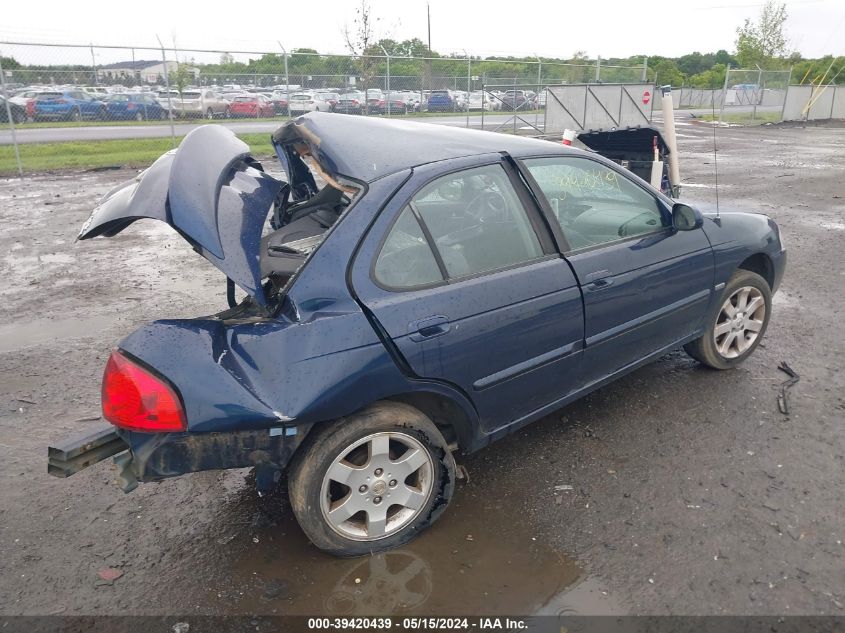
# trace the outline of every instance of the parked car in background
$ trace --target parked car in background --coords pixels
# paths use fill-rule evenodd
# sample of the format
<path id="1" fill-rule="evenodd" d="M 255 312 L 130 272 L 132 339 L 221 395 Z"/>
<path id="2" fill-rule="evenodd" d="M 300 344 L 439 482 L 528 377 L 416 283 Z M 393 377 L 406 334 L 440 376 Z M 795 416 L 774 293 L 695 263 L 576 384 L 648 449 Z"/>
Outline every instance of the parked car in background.
<path id="1" fill-rule="evenodd" d="M 273 106 L 275 115 L 289 115 L 289 109 L 288 96 L 286 92 L 282 90 L 275 90 L 271 93 L 270 102 Z"/>
<path id="2" fill-rule="evenodd" d="M 209 89 L 197 89 L 195 90 L 185 90 L 180 93 L 176 92 L 175 96 L 171 91 L 171 102 L 174 116 L 185 117 L 204 117 L 209 119 L 218 118 L 228 118 L 230 111 L 230 102 L 214 91 Z"/>
<path id="3" fill-rule="evenodd" d="M 406 104 L 406 108 L 408 112 L 420 112 L 422 101 L 422 97 L 421 93 L 408 90 L 402 90 L 400 92 Z"/>
<path id="4" fill-rule="evenodd" d="M 9 99 L 10 103 L 14 103 L 24 108 L 26 108 L 28 102 L 33 101 L 40 93 L 44 91 L 43 89 L 33 89 L 29 88 L 27 89 L 15 91 Z"/>
<path id="5" fill-rule="evenodd" d="M 306 93 L 299 93 L 291 95 L 289 106 L 290 114 L 296 115 L 314 111 L 327 112 L 331 111 L 331 104 L 327 101 L 314 94 Z"/>
<path id="6" fill-rule="evenodd" d="M 366 92 L 366 112 L 369 114 L 375 114 L 379 113 L 379 102 L 383 100 L 385 94 L 379 89 L 368 89 Z"/>
<path id="7" fill-rule="evenodd" d="M 405 95 L 398 92 L 392 92 L 388 93 L 384 93 L 381 99 L 377 102 L 375 111 L 380 114 L 402 115 L 406 114 L 408 110 L 408 106 Z"/>
<path id="8" fill-rule="evenodd" d="M 462 109 L 459 103 L 457 95 L 453 91 L 447 90 L 433 90 L 428 98 L 427 109 L 430 112 L 456 112 Z"/>
<path id="9" fill-rule="evenodd" d="M 8 110 L 7 107 L 7 99 L 0 94 L 0 122 L 8 123 L 10 112 L 12 122 L 17 124 L 27 122 L 27 117 L 26 108 L 18 103 L 12 102 L 10 98 L 8 101 Z"/>
<path id="10" fill-rule="evenodd" d="M 98 99 L 104 100 L 110 93 L 107 87 L 103 86 L 85 86 L 81 89 L 85 91 L 85 92 Z"/>
<path id="11" fill-rule="evenodd" d="M 468 103 L 468 109 L 471 111 L 493 111 L 493 105 L 484 91 L 474 91 L 470 93 Z"/>
<path id="12" fill-rule="evenodd" d="M 328 110 L 320 110 L 323 111 L 329 111 L 334 112 L 337 106 L 340 96 L 340 94 L 336 92 L 330 92 L 320 91 L 315 93 L 316 98 L 327 103 L 329 107 Z"/>
<path id="13" fill-rule="evenodd" d="M 506 90 L 502 99 L 502 109 L 511 111 L 516 110 L 529 110 L 533 108 L 532 93 L 524 90 Z"/>
<path id="14" fill-rule="evenodd" d="M 109 120 L 124 120 L 133 119 L 138 121 L 163 119 L 168 117 L 167 111 L 151 94 L 133 93 L 120 93 L 108 95 L 106 102 L 106 115 Z"/>
<path id="15" fill-rule="evenodd" d="M 231 130 L 217 125 L 200 126 L 143 173 L 106 194 L 81 229 L 79 240 L 119 234 L 140 217 L 164 221 L 247 295 L 211 316 L 153 321 L 123 339 L 107 361 L 101 390 L 104 425 L 96 432 L 48 448 L 49 473 L 66 477 L 114 454 L 123 490 L 195 471 L 253 467 L 259 493 L 270 492 L 286 475 L 289 503 L 303 531 L 318 548 L 342 556 L 365 555 L 406 543 L 439 517 L 452 499 L 457 474 L 453 452 L 471 454 L 679 347 L 713 369 L 732 369 L 748 358 L 764 338 L 787 256 L 777 223 L 758 213 L 707 214 L 667 197 L 614 162 L 598 155 L 542 140 L 413 122 L 341 117 L 315 112 L 285 124 L 270 137 L 287 175 L 285 182 L 265 172 Z M 642 374 L 636 388 L 616 391 L 639 407 L 649 377 Z M 723 383 L 747 379 L 735 374 L 707 377 L 711 392 L 684 396 L 707 398 Z M 649 467 L 649 454 L 629 457 L 630 471 Z M 486 496 L 500 498 L 495 481 L 481 481 Z M 532 472 L 539 486 L 552 470 Z"/>
<path id="16" fill-rule="evenodd" d="M 34 120 L 63 120 L 78 121 L 84 119 L 104 119 L 106 115 L 106 106 L 104 102 L 95 98 L 81 89 L 58 91 L 46 91 L 39 94 L 34 101 L 33 116 Z"/>
<path id="17" fill-rule="evenodd" d="M 362 92 L 354 91 L 340 95 L 335 111 L 346 114 L 362 114 L 364 110 L 364 96 Z"/>
<path id="18" fill-rule="evenodd" d="M 230 112 L 232 117 L 250 117 L 254 118 L 265 117 L 273 117 L 275 113 L 274 105 L 265 97 L 259 94 L 243 94 L 234 98 L 230 105 Z"/>

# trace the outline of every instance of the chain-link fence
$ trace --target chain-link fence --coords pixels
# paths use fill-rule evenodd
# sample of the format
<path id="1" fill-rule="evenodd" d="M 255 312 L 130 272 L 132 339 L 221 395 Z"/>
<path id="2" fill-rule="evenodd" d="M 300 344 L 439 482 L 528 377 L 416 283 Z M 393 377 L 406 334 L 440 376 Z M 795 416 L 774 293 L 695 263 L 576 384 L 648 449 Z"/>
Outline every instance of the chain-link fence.
<path id="1" fill-rule="evenodd" d="M 83 131 L 37 132 L 34 128 L 50 128 L 128 125 L 157 126 L 143 135 L 177 138 L 191 129 L 181 125 L 203 119 L 249 118 L 267 123 L 270 131 L 284 118 L 315 110 L 374 116 L 462 116 L 466 126 L 483 127 L 500 123 L 486 120 L 479 126 L 474 119 L 500 110 L 507 87 L 532 85 L 531 113 L 538 118 L 546 85 L 637 81 L 646 76 L 646 59 L 641 66 L 610 65 L 599 59 L 566 63 L 538 58 L 488 58 L 467 54 L 447 56 L 409 56 L 382 49 L 379 55 L 320 54 L 311 50 L 286 50 L 281 43 L 276 50 L 239 50 L 185 49 L 174 46 L 102 46 L 0 41 L 0 60 L 4 103 L 0 105 L 0 148 L 37 141 L 84 140 L 92 135 Z M 485 110 L 484 86 L 502 86 L 502 94 Z M 98 131 L 96 139 L 129 138 L 129 132 Z"/>
<path id="2" fill-rule="evenodd" d="M 728 67 L 723 88 L 719 120 L 730 120 L 731 118 L 774 121 L 780 119 L 792 73 L 791 68 L 787 70 L 735 69 Z"/>

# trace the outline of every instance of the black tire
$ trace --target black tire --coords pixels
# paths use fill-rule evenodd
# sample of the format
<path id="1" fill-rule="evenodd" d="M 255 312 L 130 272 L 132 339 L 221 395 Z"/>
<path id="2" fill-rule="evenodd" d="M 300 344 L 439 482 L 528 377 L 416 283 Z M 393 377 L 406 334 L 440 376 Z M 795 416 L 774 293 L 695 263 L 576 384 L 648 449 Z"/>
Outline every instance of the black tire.
<path id="1" fill-rule="evenodd" d="M 730 369 L 740 364 L 753 353 L 765 334 L 771 314 L 771 289 L 764 278 L 751 271 L 740 269 L 735 272 L 726 284 L 714 310 L 709 316 L 705 332 L 701 337 L 684 345 L 685 351 L 692 357 L 708 367 L 721 370 Z M 744 350 L 729 357 L 720 352 L 717 342 L 716 330 L 717 326 L 729 324 L 729 320 L 719 322 L 726 317 L 722 310 L 728 300 L 733 300 L 734 294 L 745 288 L 755 289 L 763 299 L 765 311 L 762 320 L 762 325 L 751 343 Z M 734 333 L 730 331 L 723 336 L 729 336 Z M 746 336 L 744 330 L 741 336 Z"/>
<path id="2" fill-rule="evenodd" d="M 135 120 L 138 122 L 143 122 L 145 118 L 143 113 L 141 112 L 137 112 L 135 116 Z"/>
<path id="3" fill-rule="evenodd" d="M 69 117 L 68 117 L 70 121 L 77 122 L 81 120 L 81 113 L 79 109 L 73 109 L 69 115 Z"/>
<path id="4" fill-rule="evenodd" d="M 215 118 L 214 115 L 213 109 L 209 107 L 206 112 L 206 118 L 210 120 L 212 120 Z"/>
<path id="5" fill-rule="evenodd" d="M 403 403 L 382 401 L 373 404 L 351 416 L 328 423 L 312 431 L 297 452 L 291 465 L 288 486 L 291 506 L 303 531 L 317 547 L 331 554 L 342 557 L 360 556 L 400 546 L 414 537 L 436 520 L 446 508 L 454 492 L 455 464 L 444 438 L 429 418 L 412 406 Z M 337 459 L 347 454 L 351 446 L 371 435 L 384 432 L 391 432 L 397 437 L 413 438 L 426 452 L 430 460 L 430 480 L 427 497 L 413 517 L 395 531 L 374 540 L 357 540 L 344 535 L 334 529 L 324 515 L 323 504 L 323 484 L 329 469 Z M 361 490 L 348 487 L 348 496 L 356 495 Z M 370 494 L 377 490 L 375 479 Z M 403 506 L 386 505 L 390 510 Z M 365 457 L 366 464 L 372 463 L 372 458 Z M 379 503 L 380 496 L 373 503 Z"/>

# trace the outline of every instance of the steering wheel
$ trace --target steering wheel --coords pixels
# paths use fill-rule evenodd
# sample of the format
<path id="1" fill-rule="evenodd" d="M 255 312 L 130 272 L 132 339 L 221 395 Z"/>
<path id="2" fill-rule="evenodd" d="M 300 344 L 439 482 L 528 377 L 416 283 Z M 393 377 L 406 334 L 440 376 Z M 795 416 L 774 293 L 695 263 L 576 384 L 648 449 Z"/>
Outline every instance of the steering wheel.
<path id="1" fill-rule="evenodd" d="M 500 193 L 492 191 L 485 191 L 474 197 L 468 204 L 465 211 L 467 215 L 481 223 L 487 221 L 502 220 L 506 219 L 507 204 L 504 198 Z"/>
<path id="2" fill-rule="evenodd" d="M 628 232 L 629 225 L 640 219 L 644 216 L 650 218 L 644 223 L 650 225 L 657 225 L 657 219 L 654 218 L 652 213 L 648 212 L 645 212 L 638 214 L 622 224 L 618 230 L 618 235 L 621 237 L 637 234 Z"/>

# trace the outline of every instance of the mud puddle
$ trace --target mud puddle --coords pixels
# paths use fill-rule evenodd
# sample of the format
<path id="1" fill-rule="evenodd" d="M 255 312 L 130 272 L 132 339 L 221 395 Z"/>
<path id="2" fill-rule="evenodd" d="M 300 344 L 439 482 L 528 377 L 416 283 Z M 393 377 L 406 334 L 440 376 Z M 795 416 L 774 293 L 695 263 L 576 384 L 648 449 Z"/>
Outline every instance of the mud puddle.
<path id="1" fill-rule="evenodd" d="M 458 490 L 450 508 L 434 526 L 404 547 L 368 557 L 341 560 L 324 554 L 309 544 L 288 507 L 279 513 L 274 526 L 254 531 L 252 543 L 232 559 L 226 585 L 219 588 L 209 587 L 211 602 L 234 600 L 237 611 L 255 614 L 335 615 L 487 614 L 584 613 L 619 613 L 624 610 L 614 604 L 593 580 L 584 578 L 582 570 L 570 559 L 551 548 L 532 534 L 512 508 L 483 501 L 466 489 Z"/>
<path id="2" fill-rule="evenodd" d="M 114 322 L 114 318 L 102 315 L 83 318 L 49 319 L 42 319 L 16 322 L 0 327 L 0 353 L 19 350 L 38 345 L 72 338 L 91 337 L 99 337 L 102 331 Z"/>

